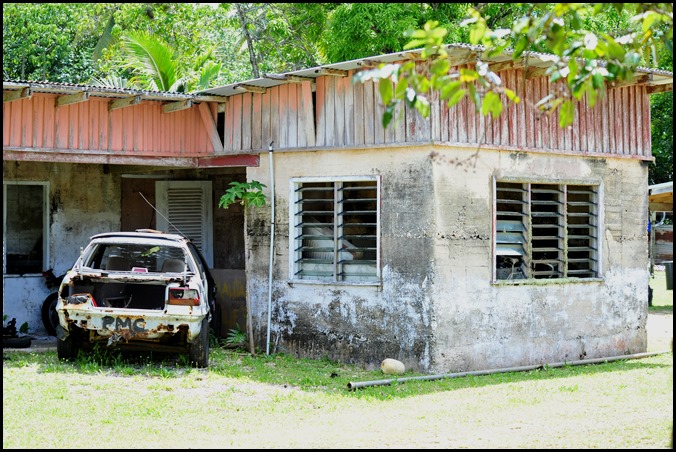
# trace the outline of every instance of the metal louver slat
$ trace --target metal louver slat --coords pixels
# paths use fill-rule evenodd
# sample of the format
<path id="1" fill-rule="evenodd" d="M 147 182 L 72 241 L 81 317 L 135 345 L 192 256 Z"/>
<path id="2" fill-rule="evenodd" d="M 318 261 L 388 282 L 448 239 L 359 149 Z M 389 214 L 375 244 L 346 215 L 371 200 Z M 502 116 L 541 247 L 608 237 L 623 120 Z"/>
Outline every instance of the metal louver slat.
<path id="1" fill-rule="evenodd" d="M 156 197 L 159 210 L 162 214 L 157 217 L 158 228 L 166 231 L 183 235 L 192 240 L 195 245 L 203 254 L 209 266 L 213 266 L 212 225 L 211 198 L 212 194 L 210 181 L 156 181 Z"/>
<path id="2" fill-rule="evenodd" d="M 378 211 L 377 182 L 373 180 L 355 181 L 307 182 L 299 183 L 294 190 L 296 197 L 294 201 L 295 210 L 292 220 L 295 225 L 293 247 L 294 277 L 301 279 L 324 279 L 342 281 L 372 281 L 377 277 L 378 227 L 377 215 Z M 353 269 L 349 273 L 343 270 L 347 266 Z"/>

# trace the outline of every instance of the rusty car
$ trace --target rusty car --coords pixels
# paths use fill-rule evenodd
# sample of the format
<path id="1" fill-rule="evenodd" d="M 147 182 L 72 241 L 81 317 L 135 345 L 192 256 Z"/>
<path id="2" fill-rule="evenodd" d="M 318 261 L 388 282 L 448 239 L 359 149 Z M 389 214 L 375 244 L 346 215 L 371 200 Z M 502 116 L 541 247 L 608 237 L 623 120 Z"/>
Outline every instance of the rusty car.
<path id="1" fill-rule="evenodd" d="M 59 287 L 56 308 L 58 323 L 56 330 L 58 358 L 64 360 L 74 360 L 81 351 L 91 351 L 97 344 L 102 347 L 117 347 L 121 349 L 157 351 L 187 355 L 190 364 L 196 367 L 208 367 L 210 328 L 217 329 L 218 309 L 214 300 L 216 288 L 203 255 L 192 241 L 182 235 L 147 229 L 130 232 L 110 232 L 94 235 L 82 250 L 72 269 L 67 272 Z"/>

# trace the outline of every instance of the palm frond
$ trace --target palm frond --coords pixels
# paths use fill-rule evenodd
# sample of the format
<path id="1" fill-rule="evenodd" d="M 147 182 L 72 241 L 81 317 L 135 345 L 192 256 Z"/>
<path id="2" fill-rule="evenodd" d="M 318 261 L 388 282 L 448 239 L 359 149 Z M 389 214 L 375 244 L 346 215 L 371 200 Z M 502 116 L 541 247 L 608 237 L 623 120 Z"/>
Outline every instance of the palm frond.
<path id="1" fill-rule="evenodd" d="M 106 26 L 98 40 L 93 52 L 92 56 L 92 60 L 95 62 L 101 57 L 103 50 L 107 47 L 113 42 L 114 38 L 112 34 L 112 30 L 115 24 L 114 11 L 113 11 L 108 21 Z"/>
<path id="2" fill-rule="evenodd" d="M 93 86 L 109 87 L 114 88 L 136 88 L 132 82 L 128 79 L 124 77 L 115 75 L 110 75 L 101 78 L 93 77 L 90 79 L 89 84 Z"/>
<path id="3" fill-rule="evenodd" d="M 207 61 L 199 70 L 198 75 L 199 77 L 193 90 L 206 89 L 210 87 L 210 83 L 218 77 L 220 73 L 222 66 L 220 63 L 216 63 L 212 61 Z"/>
<path id="4" fill-rule="evenodd" d="M 149 89 L 154 89 L 162 91 L 169 91 L 179 78 L 178 69 L 174 53 L 170 46 L 162 40 L 147 33 L 139 32 L 129 32 L 122 36 L 123 47 L 127 61 L 126 66 L 132 69 L 136 74 L 137 78 L 147 84 Z"/>
<path id="5" fill-rule="evenodd" d="M 216 48 L 212 47 L 201 55 L 197 56 L 193 65 L 193 71 L 198 72 L 204 64 L 212 58 L 213 53 L 215 49 Z"/>

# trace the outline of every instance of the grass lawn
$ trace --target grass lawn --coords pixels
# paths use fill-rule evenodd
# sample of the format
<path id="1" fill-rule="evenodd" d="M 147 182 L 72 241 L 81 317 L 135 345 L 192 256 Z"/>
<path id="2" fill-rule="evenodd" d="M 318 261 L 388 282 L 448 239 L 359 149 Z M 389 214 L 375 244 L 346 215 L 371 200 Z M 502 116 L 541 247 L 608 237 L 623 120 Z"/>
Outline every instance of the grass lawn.
<path id="1" fill-rule="evenodd" d="M 669 312 L 673 313 L 673 290 L 666 290 L 666 272 L 663 270 L 655 270 L 653 275 L 650 279 L 649 284 L 653 291 L 653 301 L 652 305 L 649 309 L 650 312 Z"/>
<path id="2" fill-rule="evenodd" d="M 116 448 L 120 449 L 233 448 L 385 448 L 598 449 L 673 448 L 673 353 L 668 352 L 649 357 L 596 364 L 423 381 L 410 381 L 349 391 L 347 383 L 383 380 L 384 374 L 326 360 L 306 360 L 283 354 L 251 356 L 239 350 L 214 347 L 211 352 L 209 369 L 194 369 L 177 360 L 160 359 L 156 356 L 129 358 L 116 353 L 92 354 L 67 363 L 59 361 L 55 352 L 3 352 L 3 448 Z M 650 317 L 664 319 L 673 314 L 673 292 L 666 290 L 664 271 L 657 271 L 649 283 L 654 291 Z M 408 372 L 403 377 L 418 375 Z"/>

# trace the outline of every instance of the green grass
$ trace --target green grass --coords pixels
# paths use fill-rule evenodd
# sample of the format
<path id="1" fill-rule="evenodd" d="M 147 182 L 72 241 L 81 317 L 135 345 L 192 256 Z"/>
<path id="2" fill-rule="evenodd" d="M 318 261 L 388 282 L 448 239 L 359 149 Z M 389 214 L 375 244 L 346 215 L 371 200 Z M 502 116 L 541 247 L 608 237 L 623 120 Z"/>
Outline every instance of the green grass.
<path id="1" fill-rule="evenodd" d="M 424 381 L 412 380 L 348 391 L 348 384 L 389 379 L 378 370 L 372 371 L 327 360 L 300 359 L 285 354 L 251 356 L 241 350 L 226 346 L 211 348 L 209 369 L 193 369 L 179 356 L 114 352 L 97 350 L 70 363 L 59 361 L 55 352 L 3 352 L 3 448 L 479 448 L 670 448 L 673 429 L 673 353 L 664 353 L 652 357 L 587 365 Z M 658 271 L 649 283 L 654 290 L 651 313 L 669 314 L 673 313 L 673 291 L 667 291 L 663 271 Z M 408 371 L 404 377 L 420 375 Z"/>
<path id="2" fill-rule="evenodd" d="M 673 359 L 671 353 L 645 358 L 590 365 L 425 381 L 410 381 L 349 391 L 348 383 L 385 379 L 384 374 L 326 360 L 298 359 L 288 355 L 252 356 L 237 350 L 218 348 L 211 350 L 209 369 L 196 369 L 186 366 L 178 359 L 164 356 L 99 352 L 70 363 L 59 362 L 55 352 L 32 353 L 20 352 L 5 353 L 3 368 L 3 448 L 88 448 L 103 447 L 126 448 L 450 448 L 668 448 L 673 422 Z"/>
<path id="3" fill-rule="evenodd" d="M 666 273 L 663 269 L 659 271 L 655 271 L 649 282 L 650 287 L 653 289 L 653 299 L 652 306 L 649 307 L 649 312 L 669 312 L 673 313 L 673 290 L 666 290 Z"/>

